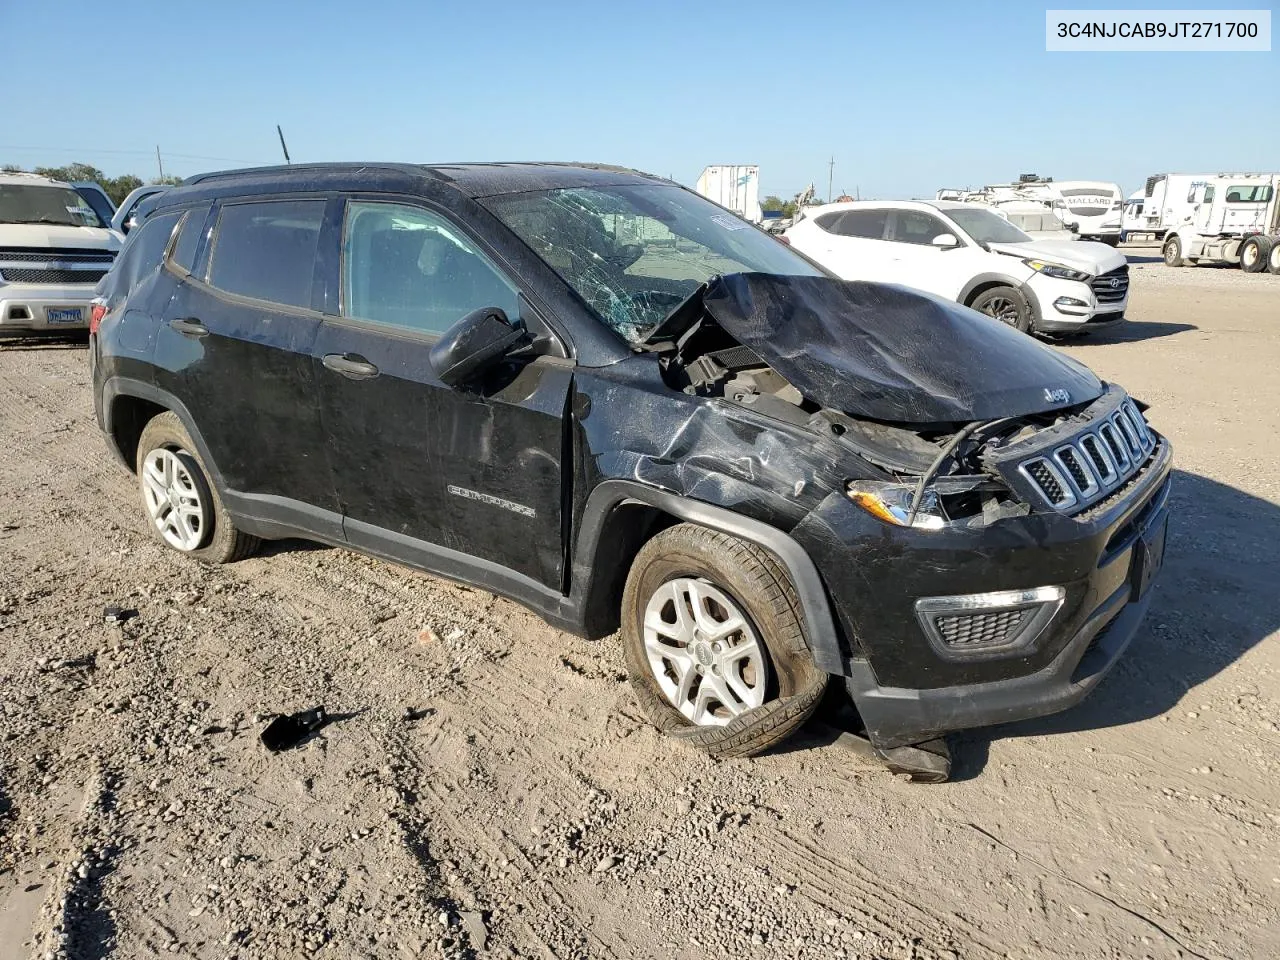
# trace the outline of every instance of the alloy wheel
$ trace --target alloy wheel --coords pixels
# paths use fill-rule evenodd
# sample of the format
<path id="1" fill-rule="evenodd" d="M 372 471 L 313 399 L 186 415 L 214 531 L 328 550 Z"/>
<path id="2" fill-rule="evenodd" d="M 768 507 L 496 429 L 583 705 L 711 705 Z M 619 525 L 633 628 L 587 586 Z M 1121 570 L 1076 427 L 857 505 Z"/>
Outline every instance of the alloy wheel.
<path id="1" fill-rule="evenodd" d="M 158 448 L 148 453 L 143 462 L 142 481 L 149 516 L 163 540 L 179 551 L 188 552 L 199 549 L 209 525 L 207 510 L 193 476 L 183 459 L 187 451 Z"/>
<path id="2" fill-rule="evenodd" d="M 1019 319 L 1019 307 L 1013 301 L 1003 297 L 998 297 L 990 300 L 983 306 L 983 312 L 992 317 L 1011 326 L 1016 326 Z"/>
<path id="3" fill-rule="evenodd" d="M 706 579 L 677 578 L 664 583 L 651 597 L 644 610 L 643 637 L 648 664 L 663 694 L 684 717 L 696 725 L 723 725 L 742 713 L 764 704 L 768 679 L 768 662 L 764 647 L 752 623 L 738 603 Z"/>

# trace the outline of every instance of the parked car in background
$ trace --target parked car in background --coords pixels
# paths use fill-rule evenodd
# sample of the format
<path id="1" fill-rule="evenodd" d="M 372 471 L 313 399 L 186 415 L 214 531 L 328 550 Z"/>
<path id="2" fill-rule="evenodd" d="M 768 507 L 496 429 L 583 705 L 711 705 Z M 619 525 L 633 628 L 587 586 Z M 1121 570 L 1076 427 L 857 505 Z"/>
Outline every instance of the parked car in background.
<path id="1" fill-rule="evenodd" d="M 110 269 L 121 243 L 82 194 L 68 184 L 31 174 L 0 174 L 0 338 L 61 333 L 87 329 L 95 285 Z"/>
<path id="2" fill-rule="evenodd" d="M 1084 697 L 1120 657 L 1146 610 L 1163 551 L 1171 451 L 1124 392 L 1059 352 L 945 300 L 893 285 L 841 282 L 736 216 L 679 185 L 618 168 L 554 164 L 398 165 L 316 164 L 204 175 L 158 197 L 104 284 L 104 313 L 90 343 L 95 409 L 109 448 L 136 475 L 140 502 L 155 538 L 190 558 L 219 563 L 249 556 L 261 538 L 308 537 L 429 570 L 519 600 L 562 628 L 595 638 L 619 631 L 636 698 L 659 729 L 719 756 L 747 756 L 781 742 L 815 710 L 832 675 L 848 690 L 874 746 L 893 768 L 934 781 L 949 774 L 945 731 L 1059 711 Z M 947 228 L 957 247 L 982 229 Z"/>
<path id="3" fill-rule="evenodd" d="M 995 212 L 972 203 L 949 201 L 858 201 L 811 208 L 784 235 L 793 247 L 844 278 L 902 284 L 932 293 L 973 308 L 1027 333 L 1081 334 L 1123 321 L 1129 282 L 1127 258 L 1107 245 L 1084 241 L 1035 240 Z"/>
<path id="4" fill-rule="evenodd" d="M 170 188 L 162 184 L 149 184 L 137 188 L 129 193 L 117 209 L 111 221 L 112 228 L 123 235 L 129 233 L 137 224 L 136 214 L 141 203 L 148 198 L 163 192 Z"/>
<path id="5" fill-rule="evenodd" d="M 110 197 L 102 186 L 96 182 L 81 181 L 69 183 L 93 209 L 103 223 L 110 224 L 114 216 L 116 208 Z"/>

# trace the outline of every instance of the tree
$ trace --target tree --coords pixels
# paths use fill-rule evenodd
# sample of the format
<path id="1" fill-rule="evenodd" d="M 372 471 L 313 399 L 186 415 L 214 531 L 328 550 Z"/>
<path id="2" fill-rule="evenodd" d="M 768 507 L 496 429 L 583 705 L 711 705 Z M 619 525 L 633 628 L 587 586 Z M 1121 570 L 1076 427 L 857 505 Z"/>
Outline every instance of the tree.
<path id="1" fill-rule="evenodd" d="M 99 183 L 106 187 L 104 181 L 107 179 L 102 171 L 94 166 L 77 162 L 61 167 L 35 167 L 34 172 L 39 175 L 66 182 L 90 181 Z"/>
<path id="2" fill-rule="evenodd" d="M 774 195 L 770 195 L 761 202 L 761 210 L 767 212 L 779 212 L 781 216 L 785 218 L 794 217 L 796 210 L 796 206 L 794 201 L 785 201 Z"/>
<path id="3" fill-rule="evenodd" d="M 115 205 L 119 206 L 131 191 L 143 185 L 143 181 L 138 176 L 127 174 L 116 178 L 104 180 L 101 183 Z"/>

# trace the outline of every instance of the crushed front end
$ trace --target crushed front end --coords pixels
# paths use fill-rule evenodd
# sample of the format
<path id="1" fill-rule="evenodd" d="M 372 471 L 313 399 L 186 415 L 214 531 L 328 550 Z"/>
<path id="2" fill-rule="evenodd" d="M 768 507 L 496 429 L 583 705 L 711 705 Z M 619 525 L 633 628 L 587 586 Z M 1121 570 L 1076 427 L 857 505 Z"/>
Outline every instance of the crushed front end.
<path id="1" fill-rule="evenodd" d="M 1070 358 L 975 312 L 901 287 L 739 274 L 717 279 L 656 329 L 646 348 L 658 353 L 666 382 L 681 391 L 725 403 L 735 419 L 758 414 L 764 434 L 783 436 L 808 454 L 755 462 L 747 474 L 774 495 L 792 489 L 798 520 L 780 511 L 774 521 L 806 552 L 816 567 L 842 635 L 839 651 L 811 648 L 819 668 L 843 677 L 871 742 L 882 755 L 934 742 L 946 732 L 1049 714 L 1081 701 L 1115 663 L 1135 633 L 1163 558 L 1172 457 L 1169 443 L 1148 426 L 1138 403 Z"/>
<path id="2" fill-rule="evenodd" d="M 791 533 L 817 563 L 850 646 L 845 681 L 874 745 L 883 750 L 929 741 L 947 732 L 1043 715 L 1069 707 L 1085 697 L 1123 653 L 1145 612 L 1164 553 L 1172 456 L 1168 442 L 1149 427 L 1136 404 L 1114 385 L 1097 400 L 1067 414 L 1018 419 L 956 448 L 953 472 L 929 481 L 929 511 L 909 525 L 902 513 L 884 519 L 857 498 L 864 484 L 851 484 L 852 495 L 830 496 Z M 973 494 L 948 493 L 967 482 L 974 484 Z"/>

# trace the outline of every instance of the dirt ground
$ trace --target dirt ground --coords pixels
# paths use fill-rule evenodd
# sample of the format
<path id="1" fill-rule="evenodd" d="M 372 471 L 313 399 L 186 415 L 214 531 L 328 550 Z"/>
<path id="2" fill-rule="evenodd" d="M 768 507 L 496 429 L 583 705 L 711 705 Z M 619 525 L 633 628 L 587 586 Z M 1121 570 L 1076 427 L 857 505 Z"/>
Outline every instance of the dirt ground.
<path id="1" fill-rule="evenodd" d="M 1058 717 L 954 737 L 957 779 L 938 787 L 902 783 L 815 725 L 778 753 L 719 764 L 656 734 L 637 714 L 614 641 L 590 644 L 558 632 L 515 604 L 348 552 L 286 541 L 234 566 L 206 570 L 149 540 L 132 477 L 110 460 L 95 426 L 83 346 L 0 347 L 0 958 L 546 957 L 1097 958 L 1273 958 L 1280 955 L 1280 589 L 1280 277 L 1162 266 L 1154 249 L 1133 249 L 1131 324 L 1066 350 L 1152 405 L 1152 422 L 1174 440 L 1178 468 L 1168 560 L 1148 621 L 1121 664 L 1085 704 Z M 322 704 L 338 718 L 303 749 L 268 755 L 256 737 L 269 715 Z M 103 624 L 104 606 L 137 609 L 122 628 Z"/>

